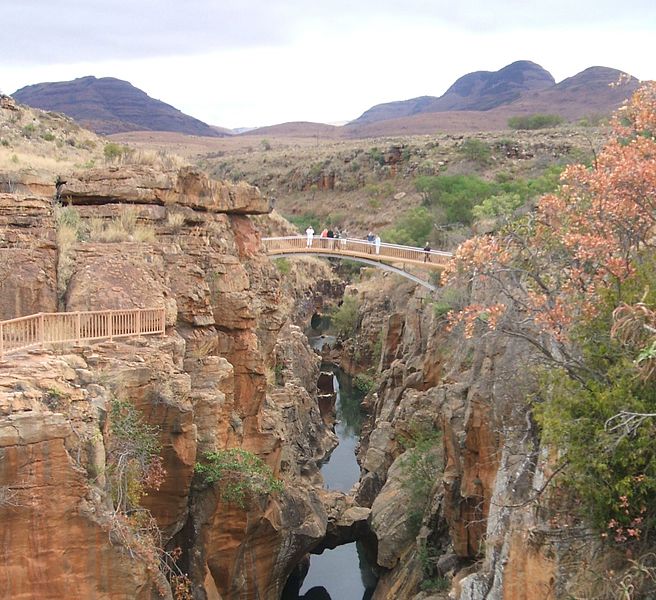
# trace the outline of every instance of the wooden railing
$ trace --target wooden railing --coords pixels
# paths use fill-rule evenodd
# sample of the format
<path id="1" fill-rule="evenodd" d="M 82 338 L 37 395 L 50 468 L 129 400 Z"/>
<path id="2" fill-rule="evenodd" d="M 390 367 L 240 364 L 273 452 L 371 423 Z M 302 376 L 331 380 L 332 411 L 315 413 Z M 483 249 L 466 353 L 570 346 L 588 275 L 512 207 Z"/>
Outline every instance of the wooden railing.
<path id="1" fill-rule="evenodd" d="M 452 256 L 449 252 L 438 251 L 432 250 L 428 252 L 421 248 L 386 243 L 376 244 L 367 240 L 347 238 L 323 238 L 315 236 L 309 245 L 306 236 L 286 236 L 261 239 L 268 255 L 291 253 L 302 253 L 333 254 L 337 256 L 348 256 L 364 258 L 376 261 L 413 263 L 432 270 L 443 269 Z"/>
<path id="2" fill-rule="evenodd" d="M 0 322 L 0 358 L 7 354 L 28 348 L 68 342 L 80 343 L 86 341 L 120 338 L 134 335 L 161 334 L 165 333 L 165 308 L 160 308 L 143 309 L 87 311 L 56 313 L 41 313 Z"/>

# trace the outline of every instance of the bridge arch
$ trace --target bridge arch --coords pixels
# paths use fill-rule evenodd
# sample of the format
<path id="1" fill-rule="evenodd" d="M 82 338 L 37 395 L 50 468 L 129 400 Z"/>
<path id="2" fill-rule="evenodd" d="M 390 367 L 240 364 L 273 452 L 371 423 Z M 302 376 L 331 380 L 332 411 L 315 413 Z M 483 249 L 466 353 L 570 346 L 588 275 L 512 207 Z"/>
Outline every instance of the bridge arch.
<path id="1" fill-rule="evenodd" d="M 437 287 L 431 283 L 409 272 L 395 266 L 378 261 L 360 257 L 326 252 L 290 252 L 288 253 L 277 253 L 268 256 L 272 259 L 285 258 L 304 256 L 316 256 L 335 259 L 334 258 L 350 260 L 362 263 L 390 272 L 397 274 L 427 288 L 432 291 L 436 291 Z"/>
<path id="2" fill-rule="evenodd" d="M 347 238 L 310 238 L 298 236 L 262 238 L 267 255 L 274 259 L 280 257 L 291 257 L 295 255 L 311 255 L 329 258 L 341 258 L 359 262 L 397 274 L 423 286 L 432 291 L 437 287 L 428 281 L 409 272 L 405 268 L 408 264 L 418 269 L 429 272 L 443 269 L 451 258 L 452 253 L 422 248 L 385 243 L 376 243 L 366 240 Z"/>

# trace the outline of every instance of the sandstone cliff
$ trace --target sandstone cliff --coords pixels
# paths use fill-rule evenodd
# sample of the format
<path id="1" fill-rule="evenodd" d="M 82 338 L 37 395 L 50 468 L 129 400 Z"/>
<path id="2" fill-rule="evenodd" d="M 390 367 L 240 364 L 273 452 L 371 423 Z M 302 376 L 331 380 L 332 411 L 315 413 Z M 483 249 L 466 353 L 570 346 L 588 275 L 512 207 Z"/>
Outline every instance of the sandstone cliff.
<path id="1" fill-rule="evenodd" d="M 161 547 L 179 554 L 178 566 L 191 577 L 194 598 L 278 598 L 290 570 L 324 535 L 328 518 L 319 493 L 316 462 L 334 445 L 333 434 L 323 425 L 315 400 L 318 364 L 301 331 L 288 325 L 289 298 L 282 299 L 279 271 L 263 256 L 257 230 L 248 215 L 268 213 L 268 203 L 255 188 L 212 181 L 191 169 L 165 173 L 142 167 L 126 167 L 64 175 L 58 197 L 72 207 L 56 206 L 54 185 L 26 181 L 21 193 L 0 195 L 0 320 L 42 311 L 160 306 L 166 309 L 167 335 L 101 343 L 91 348 L 49 348 L 6 357 L 0 364 L 0 514 L 2 521 L 0 593 L 17 599 L 74 597 L 129 598 L 171 597 L 173 592 L 163 575 L 144 557 L 147 553 L 114 509 L 106 487 L 106 456 L 111 443 L 112 403 L 127 400 L 147 423 L 157 428 L 165 475 L 158 489 L 149 489 L 142 504 L 157 521 Z M 205 452 L 238 446 L 262 458 L 284 482 L 284 492 L 259 499 L 245 510 L 222 500 L 216 487 L 198 486 L 193 467 Z M 55 230 L 73 217 L 74 237 L 63 244 Z"/>
<path id="2" fill-rule="evenodd" d="M 483 330 L 466 340 L 461 330 L 448 331 L 439 302 L 422 291 L 381 278 L 357 285 L 361 326 L 378 320 L 371 314 L 385 315 L 378 387 L 367 399 L 369 415 L 362 436 L 359 458 L 363 470 L 357 499 L 372 509 L 370 523 L 378 539 L 378 562 L 382 573 L 374 599 L 445 597 L 472 600 L 499 598 L 537 600 L 563 589 L 565 572 L 555 559 L 558 550 L 551 544 L 535 542 L 549 537 L 549 526 L 534 502 L 545 482 L 548 462 L 540 445 L 527 401 L 536 384 L 532 366 L 540 361 L 528 343 Z M 491 288 L 473 292 L 479 298 L 495 293 Z M 416 478 L 418 465 L 420 475 L 431 481 L 423 484 Z"/>

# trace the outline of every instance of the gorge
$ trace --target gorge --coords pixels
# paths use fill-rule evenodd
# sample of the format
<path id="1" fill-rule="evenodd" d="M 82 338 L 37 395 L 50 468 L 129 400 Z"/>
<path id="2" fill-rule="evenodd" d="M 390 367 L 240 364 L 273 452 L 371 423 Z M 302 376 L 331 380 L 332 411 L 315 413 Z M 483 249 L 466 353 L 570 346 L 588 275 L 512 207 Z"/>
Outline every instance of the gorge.
<path id="1" fill-rule="evenodd" d="M 49 344 L 0 357 L 0 596 L 20 600 L 39 598 L 262 600 L 339 597 L 321 582 L 348 578 L 332 566 L 315 580 L 314 558 L 341 552 L 361 587 L 347 583 L 353 599 L 476 600 L 615 597 L 630 584 L 636 600 L 655 591 L 649 532 L 653 522 L 653 405 L 654 207 L 654 88 L 623 113 L 636 129 L 622 129 L 596 159 L 601 168 L 570 167 L 564 187 L 517 216 L 519 226 L 486 232 L 463 243 L 436 291 L 396 275 L 312 257 L 269 260 L 262 239 L 296 234 L 256 186 L 211 179 L 197 168 L 120 164 L 74 170 L 55 179 L 27 174 L 0 177 L 0 321 L 42 312 L 154 308 L 164 312 L 165 334 L 107 339 L 91 344 Z M 346 414 L 346 395 L 338 403 L 319 394 L 318 383 L 332 367 L 339 373 L 341 393 L 351 378 L 363 392 Z M 316 351 L 306 333 L 323 315 L 332 315 L 333 338 Z M 345 481 L 341 452 L 349 456 L 353 478 Z"/>

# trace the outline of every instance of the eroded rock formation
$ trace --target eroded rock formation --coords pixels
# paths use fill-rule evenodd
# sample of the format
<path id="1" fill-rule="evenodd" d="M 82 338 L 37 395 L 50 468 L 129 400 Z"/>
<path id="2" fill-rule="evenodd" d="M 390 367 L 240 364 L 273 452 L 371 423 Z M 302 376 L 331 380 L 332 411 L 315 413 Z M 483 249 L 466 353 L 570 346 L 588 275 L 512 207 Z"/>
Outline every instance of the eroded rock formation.
<path id="1" fill-rule="evenodd" d="M 0 364 L 0 515 L 2 525 L 0 587 L 17 599 L 74 597 L 129 598 L 171 597 L 167 582 L 131 548 L 105 489 L 105 458 L 111 406 L 116 399 L 129 401 L 150 424 L 157 427 L 166 476 L 158 490 L 149 490 L 142 503 L 156 519 L 165 548 L 181 548 L 180 565 L 189 573 L 197 598 L 278 598 L 292 567 L 324 536 L 328 517 L 320 496 L 317 463 L 334 444 L 334 436 L 321 420 L 316 402 L 317 360 L 300 330 L 286 325 L 291 304 L 282 294 L 277 269 L 262 255 L 258 232 L 247 215 L 267 213 L 269 204 L 254 187 L 212 181 L 190 169 L 168 174 L 141 167 L 122 167 L 67 175 L 59 197 L 72 204 L 81 218 L 77 238 L 63 256 L 55 241 L 55 186 L 42 196 L 36 183 L 27 183 L 23 194 L 0 194 L 1 320 L 58 308 L 67 311 L 157 306 L 166 308 L 167 336 L 110 341 L 88 348 L 68 348 L 65 355 L 45 349 L 5 358 Z M 239 446 L 262 458 L 285 483 L 285 490 L 274 497 L 262 497 L 245 510 L 222 500 L 216 487 L 197 486 L 193 467 L 205 452 Z M 151 232 L 144 242 L 130 236 L 109 242 L 95 240 L 92 231 L 119 222 L 129 209 L 132 223 Z"/>

